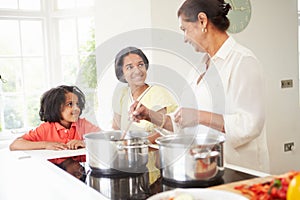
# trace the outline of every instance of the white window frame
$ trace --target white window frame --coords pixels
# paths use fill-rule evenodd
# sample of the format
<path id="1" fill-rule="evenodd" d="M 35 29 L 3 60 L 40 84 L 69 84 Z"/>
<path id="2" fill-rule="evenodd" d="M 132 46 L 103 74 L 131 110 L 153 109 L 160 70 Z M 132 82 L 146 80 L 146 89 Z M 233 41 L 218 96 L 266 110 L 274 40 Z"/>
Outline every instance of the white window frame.
<path id="1" fill-rule="evenodd" d="M 55 10 L 55 0 L 41 0 L 41 11 L 28 11 L 22 10 L 0 9 L 0 20 L 5 19 L 9 20 L 11 19 L 15 20 L 30 19 L 38 19 L 42 21 L 43 30 L 44 46 L 44 70 L 47 75 L 46 78 L 46 87 L 48 88 L 56 86 L 63 82 L 63 75 L 62 68 L 60 60 L 61 55 L 59 51 L 58 30 L 58 20 L 60 19 L 74 17 L 78 18 L 81 17 L 95 17 L 95 6 L 90 8 L 77 9 L 67 10 Z M 6 131 L 4 124 L 4 111 L 2 103 L 0 103 L 0 111 L 1 117 L 2 131 Z M 21 129 L 26 129 L 30 128 L 26 122 L 26 113 L 23 114 L 24 122 L 24 127 Z M 3 103 L 3 98 L 8 95 L 8 93 L 4 95 L 0 94 L 0 99 Z M 80 63 L 80 59 L 79 52 L 77 51 L 77 55 L 78 63 Z M 0 72 L 3 79 L 5 79 L 5 75 Z M 24 100 L 25 94 L 23 91 L 22 97 Z M 77 44 L 80 43 L 77 36 Z M 41 94 L 35 97 L 39 99 Z M 0 88 L 2 83 L 0 80 Z M 78 50 L 78 44 L 76 49 Z M 24 72 L 23 75 L 24 78 Z"/>

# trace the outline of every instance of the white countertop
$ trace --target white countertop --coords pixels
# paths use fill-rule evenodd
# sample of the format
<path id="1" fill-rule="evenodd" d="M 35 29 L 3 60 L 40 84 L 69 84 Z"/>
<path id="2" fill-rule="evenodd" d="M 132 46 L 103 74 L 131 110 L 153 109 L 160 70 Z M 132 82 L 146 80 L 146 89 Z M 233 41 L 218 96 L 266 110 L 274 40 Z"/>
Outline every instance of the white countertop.
<path id="1" fill-rule="evenodd" d="M 70 157 L 75 156 L 82 155 L 86 155 L 86 149 L 84 148 L 80 148 L 82 149 L 74 150 L 58 150 L 60 151 L 54 150 L 27 150 L 23 151 L 26 155 L 23 156 L 27 157 L 36 157 L 45 160 L 56 158 Z"/>
<path id="2" fill-rule="evenodd" d="M 76 178 L 60 169 L 47 160 L 53 158 L 73 156 L 86 154 L 85 149 L 73 150 L 64 150 L 60 151 L 44 150 L 18 151 L 10 151 L 8 148 L 9 145 L 16 136 L 6 135 L 2 134 L 0 138 L 0 161 L 1 165 L 0 172 L 0 200 L 8 200 L 17 199 L 28 200 L 26 199 L 35 200 L 64 200 L 85 199 L 89 200 L 98 199 L 107 199 L 106 197 Z M 268 176 L 269 174 L 264 173 L 248 169 L 233 165 L 226 164 L 225 167 L 262 177 Z"/>
<path id="3" fill-rule="evenodd" d="M 7 148 L 2 148 L 0 151 L 0 161 L 1 165 L 0 176 L 0 200 L 7 200 L 19 199 L 26 200 L 63 200 L 86 199 L 90 200 L 97 199 L 107 199 L 97 191 L 91 188 L 81 181 L 60 169 L 36 153 L 17 151 L 11 151 Z M 59 152 L 61 153 L 65 153 L 69 154 L 69 152 Z M 80 154 L 83 153 L 79 151 Z"/>

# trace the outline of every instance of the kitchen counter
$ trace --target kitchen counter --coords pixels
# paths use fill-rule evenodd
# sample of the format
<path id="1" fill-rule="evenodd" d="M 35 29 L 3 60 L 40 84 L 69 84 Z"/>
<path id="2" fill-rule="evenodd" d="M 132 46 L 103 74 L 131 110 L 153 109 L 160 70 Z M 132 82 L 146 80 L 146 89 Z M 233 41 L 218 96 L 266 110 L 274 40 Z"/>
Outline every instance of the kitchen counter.
<path id="1" fill-rule="evenodd" d="M 6 147 L 1 149 L 0 150 L 0 163 L 2 163 L 0 174 L 0 200 L 21 199 L 28 199 L 32 200 L 39 199 L 52 199 L 73 199 L 87 199 L 91 200 L 96 199 L 107 199 L 106 197 L 91 187 L 47 161 L 49 158 L 70 156 L 86 154 L 84 149 L 77 150 L 57 151 L 42 150 L 34 151 L 11 151 Z M 256 180 L 254 177 L 264 177 L 269 175 L 236 166 L 226 165 L 226 169 L 223 178 L 224 182 L 220 183 L 221 185 L 212 187 L 210 188 L 237 192 L 232 188 L 237 184 L 241 183 L 236 181 L 245 180 L 243 179 Z M 163 190 L 169 190 L 173 188 L 170 187 Z"/>
<path id="2" fill-rule="evenodd" d="M 31 156 L 21 151 L 9 151 L 8 148 L 0 149 L 0 161 L 1 165 L 0 176 L 0 200 L 7 200 L 17 199 L 30 200 L 53 200 L 84 199 L 93 200 L 106 199 L 103 195 L 91 188 L 86 186 L 83 182 L 77 179 L 46 160 L 33 156 Z"/>

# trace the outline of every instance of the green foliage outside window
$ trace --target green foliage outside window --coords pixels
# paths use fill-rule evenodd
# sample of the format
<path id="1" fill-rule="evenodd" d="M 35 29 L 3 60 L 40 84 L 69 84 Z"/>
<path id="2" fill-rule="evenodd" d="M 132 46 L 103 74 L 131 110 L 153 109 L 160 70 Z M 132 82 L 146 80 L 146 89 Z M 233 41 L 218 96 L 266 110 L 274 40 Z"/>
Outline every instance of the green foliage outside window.
<path id="1" fill-rule="evenodd" d="M 81 59 L 81 70 L 80 70 L 82 73 L 83 82 L 86 83 L 89 88 L 93 88 L 93 89 L 97 87 L 97 79 L 96 64 L 95 45 L 95 32 L 92 28 L 91 33 L 91 39 L 88 41 L 87 41 L 86 45 L 81 48 L 82 50 L 83 51 L 88 52 L 91 54 L 86 57 Z"/>

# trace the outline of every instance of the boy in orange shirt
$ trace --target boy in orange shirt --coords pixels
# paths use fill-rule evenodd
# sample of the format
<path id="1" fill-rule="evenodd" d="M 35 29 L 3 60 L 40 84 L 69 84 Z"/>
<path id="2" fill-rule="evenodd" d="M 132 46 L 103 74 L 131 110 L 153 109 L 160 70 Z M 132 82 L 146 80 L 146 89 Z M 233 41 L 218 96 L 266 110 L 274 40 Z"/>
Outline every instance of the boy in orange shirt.
<path id="1" fill-rule="evenodd" d="M 85 147 L 83 140 L 83 135 L 87 133 L 99 131 L 101 130 L 99 127 L 94 125 L 84 118 L 79 118 L 85 105 L 85 97 L 82 91 L 77 86 L 70 86 L 63 85 L 53 88 L 44 93 L 41 99 L 40 112 L 39 110 L 40 119 L 45 122 L 39 125 L 39 126 L 13 141 L 10 146 L 10 150 L 25 150 L 44 149 L 55 150 L 76 149 Z M 63 163 L 67 158 L 50 159 L 49 161 L 62 167 L 65 164 Z M 85 156 L 77 156 L 72 158 L 74 160 L 80 162 L 85 162 Z"/>

